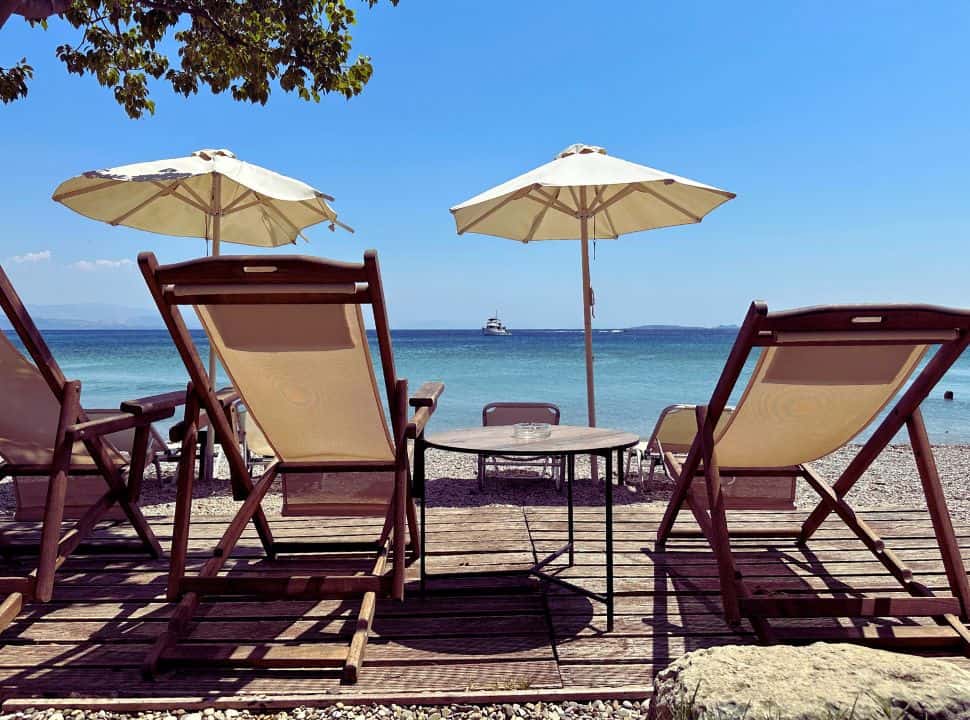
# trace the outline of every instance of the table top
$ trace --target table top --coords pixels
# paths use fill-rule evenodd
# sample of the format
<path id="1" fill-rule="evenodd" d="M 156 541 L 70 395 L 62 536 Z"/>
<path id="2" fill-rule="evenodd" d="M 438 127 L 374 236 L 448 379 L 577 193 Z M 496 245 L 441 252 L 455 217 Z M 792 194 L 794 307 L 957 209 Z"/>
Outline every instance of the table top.
<path id="1" fill-rule="evenodd" d="M 507 455 L 544 455 L 567 454 L 622 449 L 636 445 L 640 440 L 639 436 L 632 433 L 606 428 L 563 425 L 552 425 L 550 436 L 542 438 L 520 438 L 513 435 L 513 425 L 467 428 L 431 434 L 424 440 L 429 447 L 460 452 L 493 453 Z"/>

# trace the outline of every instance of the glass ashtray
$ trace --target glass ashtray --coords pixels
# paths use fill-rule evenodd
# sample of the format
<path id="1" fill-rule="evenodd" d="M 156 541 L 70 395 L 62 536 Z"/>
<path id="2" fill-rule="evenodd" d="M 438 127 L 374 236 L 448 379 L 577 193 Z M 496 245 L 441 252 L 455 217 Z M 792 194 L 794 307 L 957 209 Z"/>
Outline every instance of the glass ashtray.
<path id="1" fill-rule="evenodd" d="M 548 423 L 539 423 L 525 422 L 523 423 L 517 423 L 513 425 L 513 436 L 517 438 L 545 438 L 550 436 L 552 431 L 552 426 Z"/>

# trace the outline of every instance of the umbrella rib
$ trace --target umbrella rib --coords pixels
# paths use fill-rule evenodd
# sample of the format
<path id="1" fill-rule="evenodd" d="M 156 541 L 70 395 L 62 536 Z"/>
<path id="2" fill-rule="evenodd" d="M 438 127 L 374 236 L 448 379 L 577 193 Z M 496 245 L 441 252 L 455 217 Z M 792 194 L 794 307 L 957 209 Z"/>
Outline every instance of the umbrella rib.
<path id="1" fill-rule="evenodd" d="M 303 200 L 299 203 L 312 211 L 316 212 L 326 219 L 330 220 L 334 219 L 324 211 L 322 207 L 314 205 L 311 201 L 307 200 Z"/>
<path id="2" fill-rule="evenodd" d="M 465 232 L 484 220 L 491 215 L 509 203 L 524 196 L 528 196 L 529 191 L 534 187 L 530 185 L 512 193 L 507 196 L 501 201 L 467 224 L 463 227 L 459 227 L 457 231 L 459 235 Z"/>
<path id="3" fill-rule="evenodd" d="M 345 230 L 351 233 L 355 233 L 355 230 L 350 226 L 342 222 L 335 218 L 333 218 L 331 222 L 335 225 L 340 227 Z"/>
<path id="4" fill-rule="evenodd" d="M 605 210 L 617 202 L 638 189 L 636 185 L 626 185 L 618 190 L 615 194 L 608 199 L 603 201 L 597 206 L 592 207 L 589 214 L 594 215 Z"/>
<path id="5" fill-rule="evenodd" d="M 256 199 L 247 203 L 233 207 L 229 210 L 224 210 L 222 214 L 224 216 L 232 214 L 243 211 L 261 204 L 260 200 Z"/>
<path id="6" fill-rule="evenodd" d="M 171 192 L 171 196 L 199 210 L 204 213 L 209 214 L 209 209 L 200 199 L 198 203 L 190 197 L 188 198 L 179 194 L 178 190 L 185 190 L 191 194 L 192 194 L 190 190 L 185 184 L 180 184 L 181 180 L 177 181 L 177 185 Z M 161 183 L 157 181 L 153 181 L 153 184 L 160 188 L 166 187 Z"/>
<path id="7" fill-rule="evenodd" d="M 526 197 L 532 201 L 542 203 L 549 200 L 553 200 L 552 207 L 574 219 L 577 217 L 577 210 L 570 207 L 558 199 L 558 194 L 562 188 L 556 188 L 556 195 L 547 192 L 543 189 L 535 186 L 534 190 L 542 199 L 537 198 L 527 195 Z"/>
<path id="8" fill-rule="evenodd" d="M 539 226 L 553 203 L 557 201 L 560 190 L 557 188 L 555 192 L 538 213 L 534 219 L 529 231 L 523 242 L 527 243 L 532 241 Z"/>
<path id="9" fill-rule="evenodd" d="M 329 215 L 324 212 L 323 208 L 314 206 L 312 202 L 308 200 L 304 200 L 299 203 L 314 211 L 320 213 L 324 220 L 327 220 L 347 231 L 353 233 L 355 232 L 353 228 L 338 220 L 336 211 L 330 209 L 333 215 Z M 319 197 L 325 200 L 334 201 L 332 197 L 323 193 L 319 193 Z"/>
<path id="10" fill-rule="evenodd" d="M 588 209 L 583 208 L 581 203 L 577 196 L 576 191 L 574 186 L 569 186 L 568 189 L 572 198 L 577 209 L 576 212 L 579 213 L 583 212 L 585 210 L 588 214 Z"/>
<path id="11" fill-rule="evenodd" d="M 603 215 L 606 220 L 613 238 L 617 238 L 618 236 L 615 226 L 609 213 L 609 208 L 605 206 L 602 210 Z"/>
<path id="12" fill-rule="evenodd" d="M 278 217 L 281 220 L 293 230 L 297 235 L 301 235 L 301 230 L 295 225 L 272 203 L 271 199 L 265 197 L 261 195 L 257 195 L 258 198 L 263 205 L 274 212 Z"/>
<path id="13" fill-rule="evenodd" d="M 665 204 L 689 218 L 694 222 L 701 222 L 701 217 L 694 215 L 676 203 L 664 197 L 651 188 L 641 183 L 637 183 L 637 187 L 640 191 L 650 195 Z"/>
<path id="14" fill-rule="evenodd" d="M 108 224 L 115 226 L 121 223 L 157 199 L 166 195 L 172 194 L 177 187 L 180 181 L 174 181 L 171 185 L 165 186 L 160 183 L 154 183 L 152 185 L 161 186 L 161 189 L 121 215 L 113 219 L 108 221 Z"/>
<path id="15" fill-rule="evenodd" d="M 242 193 L 235 198 L 227 205 L 223 207 L 222 214 L 225 215 L 233 211 L 240 202 L 250 194 L 256 195 L 251 188 L 247 188 L 245 192 Z M 252 205 L 250 203 L 247 207 Z"/>
<path id="16" fill-rule="evenodd" d="M 59 202 L 76 196 L 93 192 L 108 188 L 121 183 L 123 180 L 108 180 L 96 185 L 77 189 L 63 193 L 54 195 L 52 199 Z"/>

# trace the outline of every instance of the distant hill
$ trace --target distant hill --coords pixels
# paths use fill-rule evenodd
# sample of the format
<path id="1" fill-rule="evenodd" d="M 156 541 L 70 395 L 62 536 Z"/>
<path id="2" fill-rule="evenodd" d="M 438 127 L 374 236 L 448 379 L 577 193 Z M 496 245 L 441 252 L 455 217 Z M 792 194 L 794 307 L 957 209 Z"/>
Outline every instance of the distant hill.
<path id="1" fill-rule="evenodd" d="M 150 309 L 102 303 L 78 303 L 69 305 L 29 305 L 28 309 L 36 325 L 43 330 L 85 330 L 163 329 L 164 325 L 159 315 Z M 10 330 L 11 326 L 6 316 L 0 312 L 0 330 Z M 199 327 L 197 320 L 191 313 L 184 313 L 189 327 Z"/>

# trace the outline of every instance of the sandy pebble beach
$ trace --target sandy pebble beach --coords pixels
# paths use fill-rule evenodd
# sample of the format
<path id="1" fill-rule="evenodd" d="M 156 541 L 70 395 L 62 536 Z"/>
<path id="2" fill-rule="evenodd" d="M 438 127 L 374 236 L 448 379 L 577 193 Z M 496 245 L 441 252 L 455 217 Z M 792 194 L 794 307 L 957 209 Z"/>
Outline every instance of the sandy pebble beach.
<path id="1" fill-rule="evenodd" d="M 430 449 L 427 456 L 428 503 L 436 507 L 483 507 L 499 505 L 561 505 L 564 499 L 548 479 L 490 478 L 484 491 L 478 487 L 476 459 L 472 456 Z M 921 484 L 909 445 L 893 445 L 886 449 L 849 494 L 848 499 L 857 508 L 888 507 L 925 507 Z M 933 448 L 950 511 L 955 522 L 970 522 L 970 445 L 940 445 Z M 237 503 L 231 499 L 224 458 L 218 457 L 214 479 L 209 484 L 196 484 L 193 514 L 214 515 L 234 513 Z M 162 463 L 162 480 L 157 480 L 152 469 L 147 470 L 141 505 L 149 515 L 174 513 L 175 463 Z M 616 505 L 666 505 L 673 483 L 658 470 L 651 486 L 640 489 L 633 483 L 616 489 L 613 500 Z M 577 458 L 574 500 L 577 505 L 601 506 L 603 502 L 602 486 L 591 484 L 589 462 L 583 458 Z M 830 483 L 834 481 L 858 451 L 858 446 L 848 446 L 812 464 L 817 472 Z M 14 507 L 13 482 L 8 478 L 0 481 L 0 515 L 11 516 Z M 797 503 L 800 508 L 814 508 L 817 496 L 803 481 L 797 484 Z M 264 502 L 268 512 L 278 511 L 281 504 L 281 493 L 271 491 Z"/>
<path id="2" fill-rule="evenodd" d="M 312 708 L 302 707 L 280 712 L 253 712 L 245 710 L 207 708 L 202 711 L 173 710 L 130 713 L 118 713 L 103 711 L 60 710 L 37 708 L 22 712 L 0 715 L 0 720 L 126 720 L 130 718 L 134 720 L 515 720 L 519 718 L 526 720 L 596 720 L 600 718 L 615 718 L 619 720 L 634 720 L 648 716 L 649 700 L 599 700 L 590 702 L 563 702 L 559 703 L 531 702 L 481 705 L 463 704 L 421 706 L 415 705 L 356 705 L 339 702 L 329 706 Z"/>

